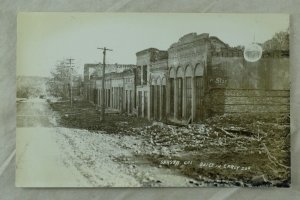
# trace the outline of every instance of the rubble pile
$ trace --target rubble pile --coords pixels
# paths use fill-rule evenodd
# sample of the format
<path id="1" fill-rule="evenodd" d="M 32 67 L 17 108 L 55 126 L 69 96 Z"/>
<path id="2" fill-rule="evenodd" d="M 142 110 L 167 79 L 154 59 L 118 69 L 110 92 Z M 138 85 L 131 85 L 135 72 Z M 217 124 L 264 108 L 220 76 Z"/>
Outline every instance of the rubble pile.
<path id="1" fill-rule="evenodd" d="M 290 132 L 289 117 L 284 115 L 268 117 L 264 115 L 260 116 L 259 115 L 251 116 L 225 115 L 208 119 L 204 124 L 192 124 L 180 127 L 155 122 L 150 126 L 136 130 L 144 139 L 144 155 L 158 165 L 165 159 L 182 161 L 191 160 L 195 163 L 191 165 L 183 166 L 167 165 L 166 167 L 176 168 L 186 175 L 200 180 L 211 179 L 218 181 L 222 180 L 233 181 L 235 185 L 241 185 L 256 186 L 265 185 L 288 186 L 290 181 Z M 238 166 L 236 170 L 220 169 L 214 167 L 208 168 L 198 166 L 200 162 L 207 163 L 212 163 L 216 166 Z M 244 171 L 238 171 L 243 168 L 248 169 Z M 204 175 L 199 179 L 199 174 Z M 264 177 L 263 179 L 255 177 Z"/>
<path id="2" fill-rule="evenodd" d="M 156 149 L 163 150 L 171 149 L 177 147 L 177 152 L 184 150 L 185 147 L 192 147 L 196 148 L 203 146 L 204 142 L 208 137 L 209 131 L 210 129 L 204 125 L 190 125 L 187 127 L 179 127 L 171 125 L 167 125 L 160 123 L 153 123 L 153 126 L 147 126 L 143 128 L 136 128 L 132 130 L 138 134 L 142 135 L 145 140 L 145 145 L 153 147 Z"/>
<path id="3" fill-rule="evenodd" d="M 197 186 L 202 184 L 214 186 L 273 186 L 271 185 L 286 187 L 290 184 L 290 121 L 289 115 L 261 114 L 237 114 L 217 116 L 208 119 L 200 124 L 192 124 L 181 126 L 171 125 L 160 122 L 151 122 L 145 119 L 129 116 L 122 114 L 107 114 L 106 119 L 104 123 L 99 123 L 100 113 L 91 104 L 82 102 L 75 105 L 71 108 L 67 102 L 49 102 L 52 109 L 58 113 L 59 117 L 58 124 L 68 128 L 86 129 L 96 133 L 115 134 L 116 137 L 132 136 L 137 140 L 142 140 L 141 144 L 132 144 L 128 141 L 121 144 L 122 148 L 129 149 L 133 152 L 135 159 L 147 161 L 157 168 L 167 168 L 189 177 L 199 182 L 191 183 Z"/>

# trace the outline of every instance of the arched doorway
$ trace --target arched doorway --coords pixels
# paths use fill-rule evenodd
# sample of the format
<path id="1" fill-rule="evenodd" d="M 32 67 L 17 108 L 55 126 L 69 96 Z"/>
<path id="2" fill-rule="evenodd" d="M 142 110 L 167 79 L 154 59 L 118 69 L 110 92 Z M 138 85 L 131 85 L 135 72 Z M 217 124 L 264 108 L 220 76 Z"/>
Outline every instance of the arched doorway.
<path id="1" fill-rule="evenodd" d="M 178 67 L 176 75 L 177 92 L 176 98 L 177 100 L 177 104 L 176 106 L 177 110 L 177 114 L 176 118 L 180 120 L 182 119 L 183 113 L 183 81 L 184 73 L 182 67 Z"/>
<path id="2" fill-rule="evenodd" d="M 174 104 L 175 96 L 175 70 L 176 69 L 172 68 L 170 70 L 169 82 L 170 80 L 169 84 L 170 82 L 170 103 L 169 101 L 170 109 L 170 116 L 173 117 L 174 117 L 174 110 L 175 102 Z"/>
<path id="3" fill-rule="evenodd" d="M 156 82 L 156 78 L 151 76 L 151 86 L 150 91 L 151 89 L 151 96 L 150 94 L 151 99 L 150 106 L 150 116 L 152 119 L 156 119 L 156 115 L 157 99 L 157 91 Z"/>
<path id="4" fill-rule="evenodd" d="M 191 118 L 192 112 L 192 75 L 193 73 L 192 68 L 190 65 L 186 67 L 185 74 L 185 102 L 186 106 L 185 107 L 185 118 L 187 119 Z"/>
<path id="5" fill-rule="evenodd" d="M 156 98 L 155 111 L 155 119 L 158 120 L 160 119 L 160 115 L 161 103 L 161 86 L 160 88 L 161 84 L 161 79 L 159 76 L 156 81 L 156 86 L 155 84 L 156 90 L 156 96 L 155 94 Z"/>
<path id="6" fill-rule="evenodd" d="M 203 78 L 204 70 L 204 66 L 200 64 L 197 64 L 195 67 L 195 108 L 196 106 L 195 113 L 195 120 L 198 121 L 203 119 L 204 115 L 204 83 Z"/>
<path id="7" fill-rule="evenodd" d="M 159 119 L 165 119 L 166 117 L 166 106 L 167 108 L 166 101 L 166 77 L 163 77 L 161 83 L 161 118 Z"/>

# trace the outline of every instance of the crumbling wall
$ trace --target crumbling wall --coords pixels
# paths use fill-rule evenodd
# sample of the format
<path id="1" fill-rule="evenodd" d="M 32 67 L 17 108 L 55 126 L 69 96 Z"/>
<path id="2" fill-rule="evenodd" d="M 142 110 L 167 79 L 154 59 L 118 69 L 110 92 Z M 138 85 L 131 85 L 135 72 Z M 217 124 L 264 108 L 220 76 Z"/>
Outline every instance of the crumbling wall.
<path id="1" fill-rule="evenodd" d="M 213 56 L 211 61 L 210 72 L 208 76 L 208 94 L 206 98 L 208 116 L 212 116 L 217 114 L 240 113 L 289 113 L 290 103 L 290 94 L 289 90 L 290 86 L 289 77 L 289 57 L 283 57 L 279 54 L 264 55 L 259 61 L 253 63 L 245 61 L 243 57 L 239 56 L 227 56 L 229 55 Z"/>
<path id="2" fill-rule="evenodd" d="M 248 89 L 213 89 L 209 95 L 210 99 L 211 105 L 209 110 L 211 115 L 219 114 L 238 113 L 289 113 L 289 97 L 290 95 L 289 90 L 270 90 Z"/>

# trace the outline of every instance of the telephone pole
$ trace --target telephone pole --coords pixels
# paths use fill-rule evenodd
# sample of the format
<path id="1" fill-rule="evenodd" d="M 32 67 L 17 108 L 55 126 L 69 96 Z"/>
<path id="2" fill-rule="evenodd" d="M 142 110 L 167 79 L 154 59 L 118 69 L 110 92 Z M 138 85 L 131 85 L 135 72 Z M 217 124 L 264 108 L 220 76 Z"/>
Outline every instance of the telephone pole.
<path id="1" fill-rule="evenodd" d="M 72 75 L 73 71 L 72 64 L 75 64 L 71 62 L 76 59 L 74 59 L 70 58 L 66 60 L 70 62 L 67 63 L 69 63 L 69 67 L 70 81 L 70 104 L 72 108 L 73 102 L 73 97 L 72 90 L 73 82 L 72 78 L 73 79 Z"/>
<path id="2" fill-rule="evenodd" d="M 104 93 L 105 89 L 105 69 L 106 65 L 105 61 L 106 57 L 106 51 L 114 51 L 111 49 L 109 49 L 105 47 L 103 48 L 96 48 L 99 49 L 103 50 L 103 60 L 102 77 L 102 84 L 101 101 L 101 119 L 99 120 L 104 121 L 105 119 L 105 91 Z"/>

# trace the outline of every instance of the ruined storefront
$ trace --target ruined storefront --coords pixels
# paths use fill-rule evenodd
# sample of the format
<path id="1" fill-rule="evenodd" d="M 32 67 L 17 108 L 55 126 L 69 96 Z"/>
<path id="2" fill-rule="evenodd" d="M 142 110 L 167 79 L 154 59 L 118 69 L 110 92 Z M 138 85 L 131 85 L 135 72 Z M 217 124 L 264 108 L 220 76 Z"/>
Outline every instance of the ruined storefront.
<path id="1" fill-rule="evenodd" d="M 190 33 L 180 38 L 177 42 L 172 44 L 167 51 L 159 50 L 155 48 L 149 48 L 136 53 L 137 58 L 136 65 L 109 65 L 106 77 L 104 94 L 106 107 L 154 120 L 161 121 L 167 120 L 179 123 L 185 123 L 198 122 L 215 115 L 242 113 L 289 113 L 289 51 L 264 51 L 261 58 L 255 62 L 245 61 L 242 48 L 233 48 L 219 39 L 206 33 L 202 34 Z M 86 64 L 84 80 L 85 98 L 97 105 L 101 106 L 101 75 L 94 64 Z M 89 68 L 93 68 L 94 72 L 90 72 Z"/>

